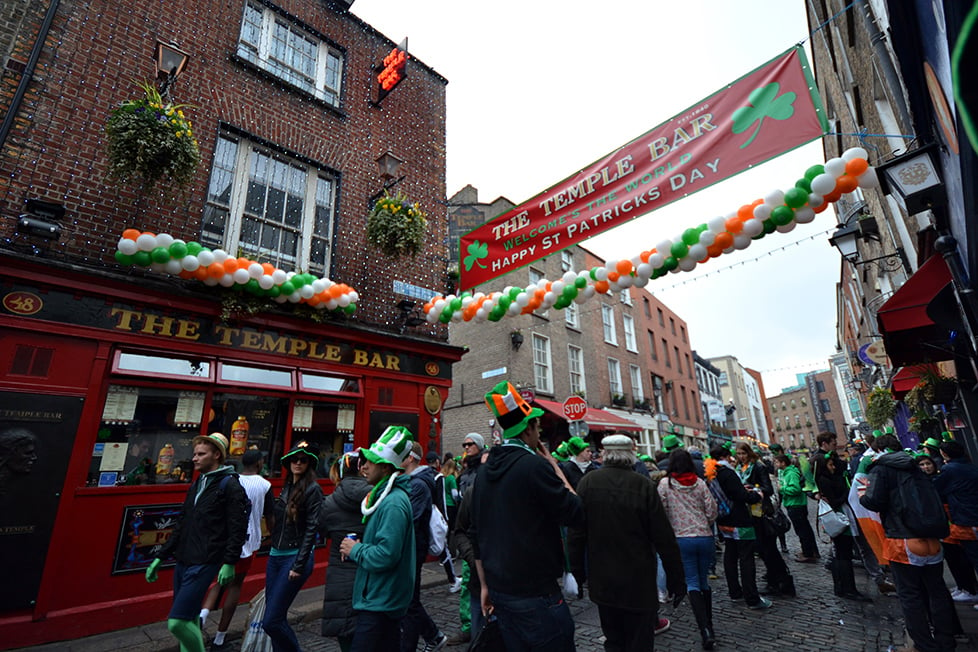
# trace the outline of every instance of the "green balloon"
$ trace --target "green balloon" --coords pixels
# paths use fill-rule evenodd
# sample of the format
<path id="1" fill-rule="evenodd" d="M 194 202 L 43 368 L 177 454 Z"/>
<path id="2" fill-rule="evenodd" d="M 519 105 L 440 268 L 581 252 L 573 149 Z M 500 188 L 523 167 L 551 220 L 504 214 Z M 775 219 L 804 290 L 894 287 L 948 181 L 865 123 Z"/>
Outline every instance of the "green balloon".
<path id="1" fill-rule="evenodd" d="M 498 306 L 490 312 L 488 316 L 488 320 L 495 322 L 500 320 L 503 316 L 498 310 Z"/>
<path id="2" fill-rule="evenodd" d="M 253 294 L 258 294 L 262 291 L 256 279 L 250 279 L 245 285 L 245 290 Z"/>
<path id="3" fill-rule="evenodd" d="M 170 260 L 170 256 L 169 252 L 166 248 L 162 247 L 155 247 L 150 253 L 151 258 L 153 262 L 158 263 L 165 263 Z"/>
<path id="4" fill-rule="evenodd" d="M 596 272 L 597 268 L 592 268 L 589 273 L 591 279 L 593 280 L 597 280 Z"/>
<path id="5" fill-rule="evenodd" d="M 187 253 L 195 256 L 200 253 L 203 249 L 202 245 L 195 241 L 190 242 L 186 243 Z"/>
<path id="6" fill-rule="evenodd" d="M 518 295 L 523 292 L 523 289 L 518 287 L 512 287 L 509 292 L 509 296 L 511 300 L 515 300 Z"/>
<path id="7" fill-rule="evenodd" d="M 688 245 L 684 242 L 676 242 L 671 246 L 670 251 L 671 255 L 677 259 L 682 258 L 686 256 L 688 252 Z"/>
<path id="8" fill-rule="evenodd" d="M 502 311 L 507 310 L 509 306 L 512 302 L 512 299 L 507 295 L 503 295 L 499 297 L 496 309 L 502 309 Z"/>
<path id="9" fill-rule="evenodd" d="M 281 290 L 279 286 L 273 286 L 268 290 L 268 296 L 273 297 L 277 297 L 281 295 Z"/>
<path id="10" fill-rule="evenodd" d="M 824 165 L 818 164 L 807 169 L 804 176 L 809 181 L 813 180 L 816 177 L 824 173 Z"/>
<path id="11" fill-rule="evenodd" d="M 795 182 L 795 187 L 800 189 L 807 193 L 811 192 L 810 180 L 804 177 Z"/>
<path id="12" fill-rule="evenodd" d="M 357 308 L 356 304 L 351 303 L 346 306 L 342 308 L 345 314 L 352 315 L 356 312 Z"/>
<path id="13" fill-rule="evenodd" d="M 124 265 L 133 265 L 133 259 L 132 255 L 125 254 L 120 251 L 116 251 L 114 255 L 115 259 L 119 264 Z"/>
<path id="14" fill-rule="evenodd" d="M 292 280 L 288 280 L 281 284 L 280 289 L 282 295 L 288 296 L 294 293 L 296 289 L 296 287 Z"/>
<path id="15" fill-rule="evenodd" d="M 145 251 L 138 251 L 132 255 L 133 262 L 137 265 L 143 267 L 148 267 L 152 263 L 152 259 L 150 253 Z"/>
<path id="16" fill-rule="evenodd" d="M 785 204 L 792 209 L 799 208 L 805 205 L 808 200 L 808 192 L 798 187 L 794 187 L 785 192 Z"/>
<path id="17" fill-rule="evenodd" d="M 587 281 L 585 278 L 578 276 L 574 282 L 574 286 L 579 289 L 584 289 L 587 285 Z"/>
<path id="18" fill-rule="evenodd" d="M 663 261 L 661 269 L 666 272 L 670 272 L 678 267 L 678 261 L 676 257 L 670 256 Z"/>
<path id="19" fill-rule="evenodd" d="M 572 284 L 564 287 L 562 291 L 562 296 L 571 300 L 577 296 L 577 287 Z"/>
<path id="20" fill-rule="evenodd" d="M 174 258 L 180 259 L 187 255 L 188 250 L 187 244 L 182 242 L 175 242 L 170 245 L 169 250 L 170 255 Z"/>
<path id="21" fill-rule="evenodd" d="M 461 310 L 462 306 L 462 301 L 460 298 L 456 298 L 451 301 L 450 306 L 453 311 L 457 311 Z"/>
<path id="22" fill-rule="evenodd" d="M 558 310 L 566 308 L 567 304 L 564 297 L 562 297 L 554 301 L 553 308 Z"/>
<path id="23" fill-rule="evenodd" d="M 764 232 L 763 230 L 764 235 L 772 233 L 776 230 L 777 225 L 773 221 L 770 217 L 769 219 L 763 221 Z"/>
<path id="24" fill-rule="evenodd" d="M 682 240 L 687 246 L 691 246 L 699 242 L 699 232 L 693 228 L 689 228 L 684 231 L 682 236 Z"/>
<path id="25" fill-rule="evenodd" d="M 769 221 L 773 223 L 774 226 L 783 226 L 789 224 L 794 218 L 794 213 L 792 209 L 787 206 L 778 206 L 773 210 Z"/>

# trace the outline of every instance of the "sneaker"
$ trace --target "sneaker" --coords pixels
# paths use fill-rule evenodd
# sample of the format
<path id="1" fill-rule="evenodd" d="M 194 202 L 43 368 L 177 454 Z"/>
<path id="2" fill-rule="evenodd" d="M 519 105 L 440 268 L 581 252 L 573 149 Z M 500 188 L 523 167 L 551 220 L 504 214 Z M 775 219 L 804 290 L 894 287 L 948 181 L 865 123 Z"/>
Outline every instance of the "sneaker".
<path id="1" fill-rule="evenodd" d="M 808 557 L 804 555 L 800 553 L 794 556 L 794 561 L 801 563 L 816 563 L 817 559 L 814 557 Z"/>
<path id="2" fill-rule="evenodd" d="M 453 583 L 450 585 L 449 590 L 450 593 L 456 593 L 461 590 L 462 582 L 461 578 L 456 577 Z"/>
<path id="3" fill-rule="evenodd" d="M 956 593 L 952 594 L 953 601 L 958 602 L 972 602 L 970 603 L 978 602 L 978 594 L 972 594 L 966 591 L 962 590 L 958 590 Z"/>
<path id="4" fill-rule="evenodd" d="M 456 634 L 449 638 L 448 637 L 447 644 L 449 646 L 455 646 L 469 643 L 471 640 L 471 631 L 461 631 Z"/>
<path id="5" fill-rule="evenodd" d="M 764 610 L 769 608 L 774 604 L 769 600 L 763 597 L 761 597 L 758 603 L 752 605 L 748 605 L 748 608 L 754 610 Z"/>
<path id="6" fill-rule="evenodd" d="M 667 631 L 671 628 L 671 621 L 665 618 L 659 618 L 654 631 L 654 635 L 657 636 Z"/>
<path id="7" fill-rule="evenodd" d="M 439 631 L 435 638 L 431 641 L 426 641 L 422 652 L 437 652 L 443 649 L 448 644 L 448 639 L 446 635 Z"/>
<path id="8" fill-rule="evenodd" d="M 658 599 L 659 603 L 664 605 L 669 603 L 669 596 L 668 592 L 658 591 Z"/>
<path id="9" fill-rule="evenodd" d="M 216 652 L 229 651 L 231 648 L 229 641 L 225 639 L 224 643 L 219 644 L 212 642 L 210 648 L 210 652 Z"/>

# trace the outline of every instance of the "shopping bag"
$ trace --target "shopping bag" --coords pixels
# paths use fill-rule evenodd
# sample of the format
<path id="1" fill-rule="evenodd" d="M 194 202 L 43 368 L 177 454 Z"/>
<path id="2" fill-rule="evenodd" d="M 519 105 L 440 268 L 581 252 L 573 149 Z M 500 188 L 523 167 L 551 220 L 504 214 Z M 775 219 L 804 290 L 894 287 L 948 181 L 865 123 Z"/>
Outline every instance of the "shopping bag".
<path id="1" fill-rule="evenodd" d="M 272 644 L 271 640 L 261 627 L 265 611 L 265 593 L 263 588 L 251 602 L 251 607 L 248 617 L 247 629 L 242 641 L 241 652 L 272 652 Z"/>
<path id="2" fill-rule="evenodd" d="M 818 503 L 818 521 L 831 539 L 842 534 L 850 525 L 849 520 L 843 512 L 833 510 L 831 506 L 823 499 Z"/>
<path id="3" fill-rule="evenodd" d="M 479 632 L 477 632 L 468 649 L 471 652 L 506 652 L 505 646 L 499 626 L 498 620 L 490 614 L 486 619 L 485 623 Z"/>

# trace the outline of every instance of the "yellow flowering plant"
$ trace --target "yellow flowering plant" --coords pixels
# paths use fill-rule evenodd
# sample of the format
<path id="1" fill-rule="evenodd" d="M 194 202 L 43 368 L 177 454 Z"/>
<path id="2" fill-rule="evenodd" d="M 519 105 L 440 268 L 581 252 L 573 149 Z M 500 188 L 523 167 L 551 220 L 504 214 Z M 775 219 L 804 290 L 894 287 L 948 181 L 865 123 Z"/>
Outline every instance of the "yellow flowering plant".
<path id="1" fill-rule="evenodd" d="M 427 219 L 417 203 L 411 203 L 403 193 L 392 196 L 385 192 L 375 203 L 368 216 L 367 223 L 367 241 L 377 247 L 386 255 L 395 258 L 405 255 L 415 256 L 421 249 L 427 229 Z"/>
<path id="2" fill-rule="evenodd" d="M 139 182 L 147 192 L 163 180 L 168 180 L 177 186 L 184 186 L 192 180 L 201 159 L 197 141 L 194 137 L 191 123 L 185 116 L 182 109 L 187 105 L 174 105 L 164 101 L 157 89 L 147 81 L 137 84 L 144 92 L 144 97 L 124 102 L 112 110 L 105 128 L 109 161 L 109 177 L 120 182 Z"/>

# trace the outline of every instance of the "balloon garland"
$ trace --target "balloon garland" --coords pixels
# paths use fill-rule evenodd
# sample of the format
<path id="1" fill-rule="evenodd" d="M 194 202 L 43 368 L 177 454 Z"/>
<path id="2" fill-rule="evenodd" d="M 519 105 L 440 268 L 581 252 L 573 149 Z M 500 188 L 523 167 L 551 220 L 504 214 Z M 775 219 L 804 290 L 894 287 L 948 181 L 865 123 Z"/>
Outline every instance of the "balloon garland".
<path id="1" fill-rule="evenodd" d="M 789 190 L 775 190 L 725 216 L 718 216 L 699 226 L 688 228 L 674 238 L 662 240 L 653 248 L 630 259 L 612 260 L 588 270 L 565 272 L 560 279 L 552 281 L 545 279 L 525 287 L 508 286 L 501 291 L 454 294 L 435 297 L 424 305 L 427 322 L 498 321 L 504 317 L 531 313 L 537 310 L 562 309 L 573 303 L 582 304 L 598 293 L 607 294 L 633 286 L 640 287 L 668 273 L 688 272 L 712 258 L 748 248 L 752 242 L 774 232 L 789 233 L 798 224 L 807 224 L 842 196 L 860 188 L 869 189 L 878 187 L 879 183 L 875 170 L 869 163 L 866 149 L 856 147 L 821 165 L 813 165 Z"/>
<path id="2" fill-rule="evenodd" d="M 209 249 L 196 242 L 185 242 L 166 234 L 155 234 L 130 228 L 124 231 L 118 243 L 115 258 L 120 264 L 138 266 L 187 279 L 198 279 L 208 286 L 237 287 L 256 296 L 270 298 L 277 302 L 305 303 L 318 309 L 341 310 L 347 314 L 353 314 L 357 309 L 358 293 L 349 286 L 307 273 L 286 272 L 269 263 L 259 263 L 246 258 L 236 258 L 221 249 Z"/>

